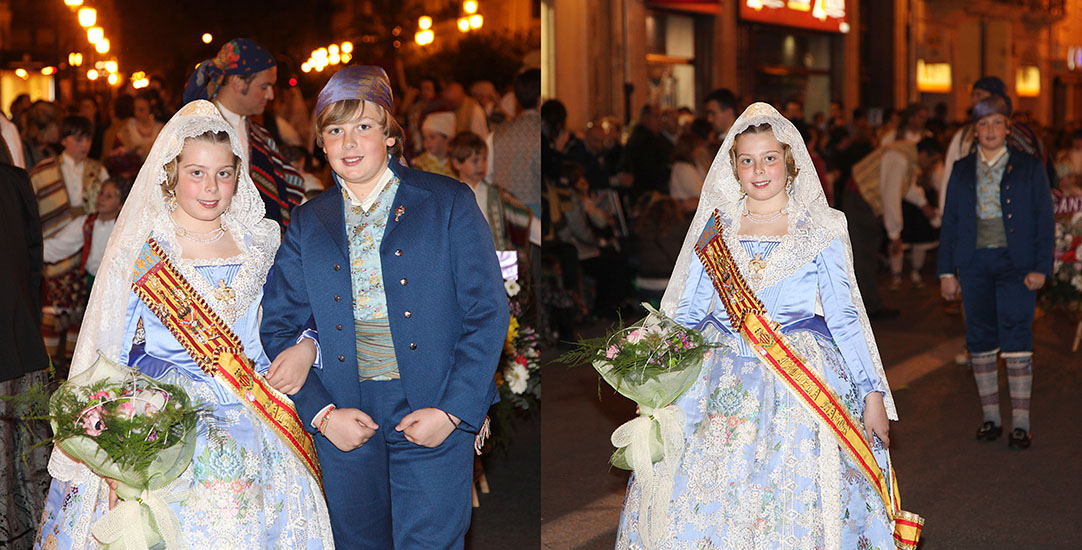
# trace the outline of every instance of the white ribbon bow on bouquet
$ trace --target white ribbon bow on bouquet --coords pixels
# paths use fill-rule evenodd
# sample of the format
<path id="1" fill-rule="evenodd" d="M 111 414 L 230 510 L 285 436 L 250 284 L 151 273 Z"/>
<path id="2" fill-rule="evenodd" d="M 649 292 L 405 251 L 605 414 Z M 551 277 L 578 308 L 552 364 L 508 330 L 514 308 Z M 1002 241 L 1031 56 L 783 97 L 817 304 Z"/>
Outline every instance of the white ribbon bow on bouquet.
<path id="1" fill-rule="evenodd" d="M 167 502 L 182 500 L 186 492 L 174 493 L 163 490 L 147 490 L 137 499 L 121 500 L 98 521 L 93 526 L 91 530 L 96 539 L 109 547 L 114 547 L 126 550 L 149 550 L 144 530 L 143 509 L 144 504 L 149 510 L 149 514 L 167 550 L 185 549 L 186 545 L 180 535 L 179 520 Z"/>
<path id="2" fill-rule="evenodd" d="M 683 455 L 684 440 L 683 427 L 686 417 L 684 411 L 672 404 L 654 411 L 642 406 L 640 416 L 621 425 L 611 435 L 612 444 L 618 448 L 624 448 L 625 458 L 635 475 L 634 482 L 639 488 L 640 494 L 638 530 L 643 546 L 651 548 L 668 528 L 668 512 L 677 464 Z M 656 464 L 652 463 L 651 452 L 651 442 L 653 438 L 653 423 L 658 422 L 664 455 Z"/>

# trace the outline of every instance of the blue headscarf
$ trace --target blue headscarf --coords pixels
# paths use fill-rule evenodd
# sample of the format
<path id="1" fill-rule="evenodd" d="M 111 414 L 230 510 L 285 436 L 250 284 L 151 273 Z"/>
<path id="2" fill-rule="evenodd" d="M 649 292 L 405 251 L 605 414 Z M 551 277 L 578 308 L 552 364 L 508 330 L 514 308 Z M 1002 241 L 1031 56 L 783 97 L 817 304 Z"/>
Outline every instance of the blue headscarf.
<path id="1" fill-rule="evenodd" d="M 344 68 L 332 76 L 319 94 L 315 106 L 315 113 L 317 117 L 325 108 L 338 101 L 355 99 L 368 101 L 377 104 L 386 110 L 388 114 L 393 113 L 393 97 L 388 77 L 383 67 L 368 65 L 352 65 Z"/>
<path id="2" fill-rule="evenodd" d="M 189 78 L 183 94 L 183 102 L 187 103 L 199 99 L 213 99 L 228 75 L 247 75 L 260 72 L 276 65 L 274 57 L 258 43 L 246 38 L 239 38 L 227 42 L 219 51 L 216 57 L 201 62 Z"/>

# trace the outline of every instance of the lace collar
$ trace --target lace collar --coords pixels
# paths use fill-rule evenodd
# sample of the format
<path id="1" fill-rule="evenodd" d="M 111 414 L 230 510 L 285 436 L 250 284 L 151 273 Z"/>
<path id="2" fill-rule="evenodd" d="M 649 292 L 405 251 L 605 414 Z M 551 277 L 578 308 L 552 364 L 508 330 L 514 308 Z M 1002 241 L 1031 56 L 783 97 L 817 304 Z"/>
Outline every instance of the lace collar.
<path id="1" fill-rule="evenodd" d="M 770 287 L 799 271 L 833 241 L 833 236 L 826 230 L 813 222 L 807 209 L 802 207 L 789 214 L 788 234 L 766 236 L 737 234 L 736 230 L 739 226 L 739 217 L 743 207 L 743 201 L 736 201 L 727 208 L 719 209 L 726 242 L 738 267 L 754 292 Z M 766 258 L 751 257 L 740 243 L 742 241 L 770 241 L 779 243 Z"/>

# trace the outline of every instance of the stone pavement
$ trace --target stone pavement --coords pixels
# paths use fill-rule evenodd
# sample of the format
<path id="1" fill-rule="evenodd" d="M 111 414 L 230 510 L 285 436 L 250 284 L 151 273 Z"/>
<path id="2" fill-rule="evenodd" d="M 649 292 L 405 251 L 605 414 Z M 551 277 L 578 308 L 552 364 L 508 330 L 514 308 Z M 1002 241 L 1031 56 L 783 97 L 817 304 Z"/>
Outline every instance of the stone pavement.
<path id="1" fill-rule="evenodd" d="M 981 420 L 979 402 L 969 370 L 952 362 L 965 341 L 961 317 L 944 315 L 936 286 L 929 279 L 927 288 L 889 291 L 881 284 L 886 305 L 903 310 L 898 318 L 873 324 L 901 419 L 892 425 L 892 459 L 897 470 L 904 507 L 927 518 L 920 550 L 1082 548 L 1082 517 L 1077 510 L 1082 484 L 1082 350 L 1072 353 L 1069 348 L 1075 329 L 1062 313 L 1048 313 L 1036 321 L 1032 448 L 1026 451 L 1008 450 L 1005 437 L 991 443 L 975 441 L 974 433 Z M 635 405 L 602 384 L 589 366 L 569 368 L 554 363 L 545 368 L 546 397 L 542 415 L 542 548 L 566 550 L 611 549 L 614 543 L 628 473 L 606 465 L 612 449 L 608 437 L 618 425 L 634 416 Z M 1006 375 L 1001 363 L 1001 401 L 1004 419 L 1010 419 Z M 583 336 L 596 336 L 608 326 L 583 327 Z M 561 349 L 548 351 L 546 361 L 560 355 Z"/>

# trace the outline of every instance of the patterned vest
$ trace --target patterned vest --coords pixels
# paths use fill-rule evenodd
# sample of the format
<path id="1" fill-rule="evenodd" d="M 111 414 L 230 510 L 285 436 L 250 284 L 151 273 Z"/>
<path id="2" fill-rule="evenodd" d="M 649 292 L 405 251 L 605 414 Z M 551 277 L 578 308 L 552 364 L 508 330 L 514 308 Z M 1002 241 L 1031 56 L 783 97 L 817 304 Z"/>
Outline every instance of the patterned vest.
<path id="1" fill-rule="evenodd" d="M 360 380 L 387 380 L 400 378 L 390 331 L 379 249 L 391 212 L 392 204 L 400 182 L 396 175 L 380 193 L 368 211 L 359 205 L 353 205 L 346 191 L 342 189 L 345 217 L 345 226 L 349 252 L 354 311 L 357 361 Z"/>
<path id="2" fill-rule="evenodd" d="M 72 206 L 60 165 L 59 155 L 39 162 L 30 173 L 31 182 L 37 199 L 41 223 L 44 237 L 50 237 L 79 216 L 94 211 L 97 197 L 100 191 L 102 166 L 100 162 L 87 158 L 83 171 L 82 192 L 83 205 L 79 206 Z M 45 264 L 43 273 L 45 277 L 57 277 L 78 268 L 81 262 L 81 251 L 53 264 Z"/>

